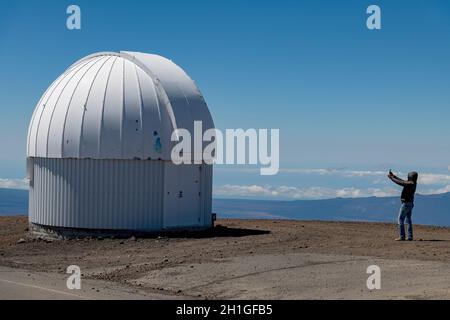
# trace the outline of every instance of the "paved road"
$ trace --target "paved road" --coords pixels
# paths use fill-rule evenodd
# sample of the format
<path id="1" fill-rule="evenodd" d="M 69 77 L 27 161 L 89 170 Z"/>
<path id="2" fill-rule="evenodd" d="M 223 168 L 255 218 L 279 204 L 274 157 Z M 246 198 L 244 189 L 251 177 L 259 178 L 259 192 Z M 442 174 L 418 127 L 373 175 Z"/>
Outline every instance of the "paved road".
<path id="1" fill-rule="evenodd" d="M 127 288 L 112 283 L 92 280 L 81 280 L 82 289 L 78 290 L 69 290 L 66 286 L 66 280 L 69 275 L 63 274 L 30 272 L 22 270 L 4 267 L 0 267 L 0 300 L 18 300 L 16 299 L 45 300 L 49 299 L 56 300 L 103 299 L 167 299 L 172 297 L 164 295 L 140 292 L 133 291 Z"/>

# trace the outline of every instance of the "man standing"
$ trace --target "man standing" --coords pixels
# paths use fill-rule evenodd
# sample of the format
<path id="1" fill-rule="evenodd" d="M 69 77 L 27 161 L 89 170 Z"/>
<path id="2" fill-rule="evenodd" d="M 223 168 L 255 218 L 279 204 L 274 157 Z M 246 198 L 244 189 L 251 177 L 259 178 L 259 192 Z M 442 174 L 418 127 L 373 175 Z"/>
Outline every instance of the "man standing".
<path id="1" fill-rule="evenodd" d="M 412 210 L 414 206 L 414 195 L 416 190 L 418 177 L 418 172 L 410 172 L 408 175 L 408 180 L 406 181 L 399 178 L 390 171 L 389 170 L 388 178 L 397 184 L 403 187 L 403 190 L 401 194 L 401 199 L 402 205 L 400 209 L 399 214 L 398 220 L 400 237 L 394 240 L 399 241 L 405 241 L 405 230 L 404 226 L 405 218 L 408 225 L 408 236 L 407 240 L 412 242 L 413 238 L 412 215 Z"/>

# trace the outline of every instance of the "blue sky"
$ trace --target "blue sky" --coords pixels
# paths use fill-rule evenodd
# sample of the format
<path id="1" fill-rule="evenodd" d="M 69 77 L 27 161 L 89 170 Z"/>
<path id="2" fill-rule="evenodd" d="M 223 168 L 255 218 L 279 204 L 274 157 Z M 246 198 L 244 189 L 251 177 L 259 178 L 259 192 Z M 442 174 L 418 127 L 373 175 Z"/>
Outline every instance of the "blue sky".
<path id="1" fill-rule="evenodd" d="M 156 53 L 170 58 L 185 69 L 198 84 L 209 106 L 218 128 L 279 128 L 281 172 L 275 176 L 261 177 L 253 168 L 221 166 L 216 168 L 214 183 L 216 196 L 229 197 L 315 198 L 338 196 L 383 195 L 395 194 L 398 190 L 389 184 L 381 173 L 392 168 L 404 173 L 414 168 L 425 174 L 421 189 L 425 194 L 449 190 L 450 141 L 450 3 L 446 1 L 399 0 L 395 1 L 233 1 L 15 1 L 1 1 L 0 20 L 0 185 L 10 186 L 25 176 L 25 143 L 28 124 L 36 103 L 48 85 L 74 61 L 92 52 L 126 50 Z M 82 31 L 66 30 L 66 7 L 71 4 L 80 5 L 82 13 Z M 371 4 L 380 5 L 382 12 L 382 30 L 371 31 L 366 28 L 366 8 Z"/>

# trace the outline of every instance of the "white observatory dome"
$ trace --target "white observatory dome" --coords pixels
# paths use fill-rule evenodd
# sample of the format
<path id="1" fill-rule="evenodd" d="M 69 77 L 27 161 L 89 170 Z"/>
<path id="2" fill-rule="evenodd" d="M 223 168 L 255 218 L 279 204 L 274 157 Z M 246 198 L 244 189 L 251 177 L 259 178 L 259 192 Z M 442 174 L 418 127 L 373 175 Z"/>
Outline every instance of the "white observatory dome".
<path id="1" fill-rule="evenodd" d="M 177 142 L 170 139 L 175 129 L 186 129 L 194 136 L 194 121 L 202 121 L 202 133 L 214 127 L 212 117 L 204 100 L 192 79 L 179 67 L 169 60 L 158 55 L 130 52 L 102 52 L 85 57 L 72 65 L 50 86 L 39 101 L 33 114 L 28 131 L 27 152 L 27 170 L 30 181 L 29 196 L 29 219 L 32 232 L 65 235 L 93 234 L 115 232 L 151 232 L 171 229 L 203 229 L 212 227 L 212 166 L 209 162 L 176 164 L 171 161 L 171 150 Z"/>
<path id="2" fill-rule="evenodd" d="M 122 52 L 118 53 L 102 52 L 85 57 L 72 65 L 49 87 L 38 103 L 32 118 L 28 134 L 27 157 L 113 159 L 155 159 L 170 160 L 170 152 L 172 148 L 171 135 L 174 129 L 181 128 L 188 129 L 192 134 L 194 121 L 202 121 L 203 131 L 214 127 L 211 116 L 202 96 L 194 83 L 184 71 L 170 60 L 157 55 L 132 52 Z"/>

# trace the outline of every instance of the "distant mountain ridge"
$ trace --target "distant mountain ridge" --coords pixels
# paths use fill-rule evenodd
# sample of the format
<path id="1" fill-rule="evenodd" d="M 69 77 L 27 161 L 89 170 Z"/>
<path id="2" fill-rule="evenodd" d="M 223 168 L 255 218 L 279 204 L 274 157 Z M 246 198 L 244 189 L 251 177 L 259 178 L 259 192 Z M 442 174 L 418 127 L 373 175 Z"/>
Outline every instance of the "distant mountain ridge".
<path id="1" fill-rule="evenodd" d="M 277 219 L 312 220 L 328 220 L 382 222 L 396 222 L 400 201 L 398 197 L 369 197 L 367 198 L 340 198 L 321 200 L 300 200 L 288 201 L 266 200 L 224 199 L 213 199 L 213 212 L 217 213 L 219 218 Z M 415 223 L 442 226 L 450 226 L 450 193 L 435 195 L 416 195 L 413 219 Z M 28 190 L 0 189 L 0 215 L 26 215 L 28 211 Z"/>
<path id="2" fill-rule="evenodd" d="M 306 200 L 284 201 L 262 200 L 222 199 L 214 199 L 213 204 L 213 208 L 219 217 L 236 218 L 255 218 L 278 219 L 313 220 L 330 220 L 353 221 L 382 222 L 396 222 L 400 205 L 401 205 L 399 197 L 370 197 L 366 198 L 338 198 L 322 200 Z M 413 219 L 414 223 L 441 226 L 450 226 L 450 193 L 435 195 L 416 195 L 415 207 L 413 213 Z"/>

